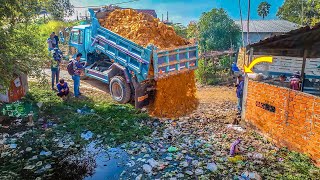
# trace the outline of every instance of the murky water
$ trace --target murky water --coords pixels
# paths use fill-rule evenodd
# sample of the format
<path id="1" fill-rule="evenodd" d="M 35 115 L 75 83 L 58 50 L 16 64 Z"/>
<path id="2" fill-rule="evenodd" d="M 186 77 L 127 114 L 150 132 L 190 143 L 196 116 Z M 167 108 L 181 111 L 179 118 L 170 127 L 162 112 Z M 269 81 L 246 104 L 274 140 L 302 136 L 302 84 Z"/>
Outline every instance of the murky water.
<path id="1" fill-rule="evenodd" d="M 125 168 L 126 164 L 129 160 L 129 156 L 128 155 L 125 151 L 119 148 L 111 148 L 107 150 L 106 150 L 102 147 L 95 147 L 95 143 L 90 143 L 86 149 L 86 153 L 93 154 L 96 162 L 96 166 L 93 172 L 93 175 L 85 177 L 84 179 L 87 180 L 117 180 L 119 179 L 121 174 Z"/>

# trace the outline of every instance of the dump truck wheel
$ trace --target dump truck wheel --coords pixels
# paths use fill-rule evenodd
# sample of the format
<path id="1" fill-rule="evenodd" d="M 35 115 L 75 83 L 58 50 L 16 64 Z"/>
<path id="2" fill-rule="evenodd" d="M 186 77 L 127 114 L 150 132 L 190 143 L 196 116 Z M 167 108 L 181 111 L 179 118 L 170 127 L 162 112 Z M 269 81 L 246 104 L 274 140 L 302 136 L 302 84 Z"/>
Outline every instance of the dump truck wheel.
<path id="1" fill-rule="evenodd" d="M 131 98 L 131 90 L 130 85 L 126 82 L 124 78 L 120 76 L 116 76 L 112 78 L 109 86 L 110 92 L 111 95 L 113 99 L 119 103 L 124 104 L 129 102 Z"/>

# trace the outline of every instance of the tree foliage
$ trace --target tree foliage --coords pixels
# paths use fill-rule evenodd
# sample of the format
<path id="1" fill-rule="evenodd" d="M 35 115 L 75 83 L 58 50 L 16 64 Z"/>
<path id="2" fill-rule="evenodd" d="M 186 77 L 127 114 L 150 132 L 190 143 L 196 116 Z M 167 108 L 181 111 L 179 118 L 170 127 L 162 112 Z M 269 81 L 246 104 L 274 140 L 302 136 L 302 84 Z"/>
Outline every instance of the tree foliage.
<path id="1" fill-rule="evenodd" d="M 71 5 L 70 0 L 48 0 L 48 1 L 46 4 L 46 9 L 47 11 L 51 16 L 54 20 L 62 20 L 65 18 L 63 17 L 71 16 L 74 12 L 74 8 L 72 4 Z"/>
<path id="2" fill-rule="evenodd" d="M 198 38 L 199 35 L 198 26 L 197 22 L 193 21 L 189 23 L 187 27 L 187 37 L 190 38 Z"/>
<path id="3" fill-rule="evenodd" d="M 237 45 L 240 39 L 240 29 L 230 17 L 229 17 L 224 9 L 217 9 L 213 8 L 210 12 L 203 13 L 201 17 L 198 25 L 199 29 L 199 42 L 201 52 L 207 51 L 214 50 L 223 50 L 230 49 L 232 45 Z"/>
<path id="4" fill-rule="evenodd" d="M 187 29 L 184 25 L 180 24 L 174 24 L 173 27 L 175 31 L 177 34 L 178 35 L 184 38 L 187 38 Z"/>
<path id="5" fill-rule="evenodd" d="M 285 0 L 284 4 L 280 7 L 277 13 L 277 16 L 281 19 L 287 20 L 298 24 L 307 25 L 314 25 L 319 22 L 320 22 L 320 0 L 298 0 L 300 1 L 294 0 Z"/>
<path id="6" fill-rule="evenodd" d="M 268 2 L 264 1 L 266 2 L 261 2 L 258 7 L 258 15 L 262 17 L 264 19 L 270 12 L 270 8 L 271 6 Z"/>

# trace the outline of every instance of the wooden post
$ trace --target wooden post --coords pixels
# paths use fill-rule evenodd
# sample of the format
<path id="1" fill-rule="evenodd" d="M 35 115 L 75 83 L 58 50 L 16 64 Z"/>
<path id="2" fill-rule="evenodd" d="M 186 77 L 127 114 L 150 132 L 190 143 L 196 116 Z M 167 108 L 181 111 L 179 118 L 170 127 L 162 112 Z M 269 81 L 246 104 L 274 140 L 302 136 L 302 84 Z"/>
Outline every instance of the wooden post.
<path id="1" fill-rule="evenodd" d="M 248 84 L 249 79 L 247 74 L 245 74 L 244 88 L 243 91 L 243 98 L 242 107 L 241 118 L 244 122 L 246 119 L 245 114 L 246 110 L 247 100 Z M 249 57 L 247 62 L 249 63 L 245 64 L 248 66 L 251 61 L 252 61 L 253 55 L 253 48 L 250 48 L 250 52 Z"/>
<path id="2" fill-rule="evenodd" d="M 303 51 L 303 62 L 301 72 L 301 77 L 302 81 L 301 90 L 303 93 L 304 89 L 305 75 L 306 60 L 307 59 L 308 51 L 309 50 L 305 49 Z"/>

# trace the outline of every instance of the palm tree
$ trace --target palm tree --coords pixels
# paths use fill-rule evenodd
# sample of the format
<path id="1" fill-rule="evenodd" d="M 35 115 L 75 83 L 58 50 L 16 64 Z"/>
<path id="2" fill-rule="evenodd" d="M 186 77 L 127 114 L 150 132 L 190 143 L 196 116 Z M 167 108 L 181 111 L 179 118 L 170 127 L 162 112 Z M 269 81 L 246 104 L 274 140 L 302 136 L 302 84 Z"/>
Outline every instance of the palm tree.
<path id="1" fill-rule="evenodd" d="M 271 5 L 267 2 L 265 1 L 266 2 L 261 2 L 258 8 L 258 15 L 262 17 L 264 19 L 269 14 Z"/>

